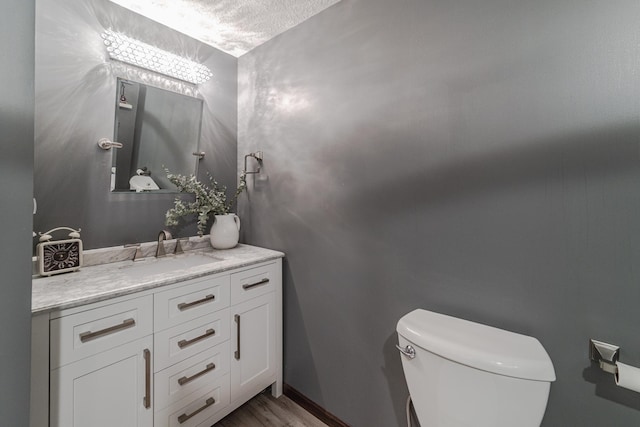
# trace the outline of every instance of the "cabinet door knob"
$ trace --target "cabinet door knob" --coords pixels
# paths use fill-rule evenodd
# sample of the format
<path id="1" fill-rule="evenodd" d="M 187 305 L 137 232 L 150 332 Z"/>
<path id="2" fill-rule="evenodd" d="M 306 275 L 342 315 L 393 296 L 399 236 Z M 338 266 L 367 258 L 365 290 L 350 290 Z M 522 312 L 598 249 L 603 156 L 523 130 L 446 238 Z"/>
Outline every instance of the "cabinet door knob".
<path id="1" fill-rule="evenodd" d="M 121 324 L 116 325 L 93 332 L 89 331 L 85 332 L 79 334 L 80 342 L 84 343 L 102 336 L 135 326 L 135 320 L 132 318 L 124 320 Z"/>
<path id="2" fill-rule="evenodd" d="M 149 349 L 145 349 L 143 352 L 143 355 L 145 363 L 145 395 L 143 401 L 144 407 L 148 410 L 151 406 L 151 355 Z"/>
<path id="3" fill-rule="evenodd" d="M 240 358 L 240 341 L 241 337 L 240 320 L 240 315 L 235 313 L 234 318 L 234 319 L 237 325 L 237 348 L 234 352 L 234 358 L 237 360 L 241 359 Z"/>
<path id="4" fill-rule="evenodd" d="M 182 349 L 188 346 L 196 343 L 202 340 L 210 337 L 216 334 L 214 329 L 207 329 L 205 333 L 197 337 L 190 340 L 182 340 L 178 342 L 178 346 Z"/>
<path id="5" fill-rule="evenodd" d="M 257 286 L 258 286 L 269 283 L 269 279 L 268 278 L 264 278 L 259 281 L 254 283 L 248 284 L 243 284 L 242 287 L 244 290 L 248 290 Z"/>
<path id="6" fill-rule="evenodd" d="M 183 311 L 205 303 L 214 301 L 215 299 L 215 295 L 211 294 L 209 294 L 203 298 L 189 303 L 181 303 L 177 306 L 180 311 Z"/>
<path id="7" fill-rule="evenodd" d="M 193 375 L 189 377 L 185 376 L 182 377 L 178 379 L 178 382 L 181 386 L 186 384 L 215 369 L 215 365 L 214 363 L 210 363 L 206 365 L 205 369 L 204 369 Z"/>
<path id="8" fill-rule="evenodd" d="M 181 424 L 185 422 L 191 418 L 215 403 L 215 399 L 213 397 L 209 397 L 205 402 L 205 404 L 201 407 L 190 414 L 183 413 L 183 414 L 178 417 L 178 422 Z"/>

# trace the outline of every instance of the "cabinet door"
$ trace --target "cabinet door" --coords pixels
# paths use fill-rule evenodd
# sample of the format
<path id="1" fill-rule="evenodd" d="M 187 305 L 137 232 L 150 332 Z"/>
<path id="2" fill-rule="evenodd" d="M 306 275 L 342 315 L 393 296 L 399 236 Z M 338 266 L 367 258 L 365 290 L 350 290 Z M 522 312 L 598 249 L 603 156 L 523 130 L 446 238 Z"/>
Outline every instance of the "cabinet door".
<path id="1" fill-rule="evenodd" d="M 52 371 L 50 395 L 51 403 L 51 427 L 151 427 L 153 423 L 153 410 L 151 406 L 152 374 L 152 336 L 141 339 L 61 367 Z"/>
<path id="2" fill-rule="evenodd" d="M 275 330 L 276 326 L 275 299 L 275 293 L 269 293 L 232 307 L 232 328 L 236 328 L 232 333 L 231 384 L 231 399 L 246 398 L 248 399 L 275 381 L 276 367 L 276 349 Z"/>

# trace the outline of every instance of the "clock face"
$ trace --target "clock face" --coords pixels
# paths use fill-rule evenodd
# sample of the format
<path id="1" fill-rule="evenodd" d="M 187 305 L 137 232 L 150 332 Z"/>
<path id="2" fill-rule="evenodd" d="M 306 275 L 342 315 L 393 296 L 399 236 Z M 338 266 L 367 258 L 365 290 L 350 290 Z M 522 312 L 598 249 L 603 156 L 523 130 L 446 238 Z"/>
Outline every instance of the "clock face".
<path id="1" fill-rule="evenodd" d="M 47 275 L 77 270 L 81 266 L 82 258 L 82 246 L 80 240 L 75 239 L 69 240 L 40 243 L 39 253 L 41 274 Z"/>

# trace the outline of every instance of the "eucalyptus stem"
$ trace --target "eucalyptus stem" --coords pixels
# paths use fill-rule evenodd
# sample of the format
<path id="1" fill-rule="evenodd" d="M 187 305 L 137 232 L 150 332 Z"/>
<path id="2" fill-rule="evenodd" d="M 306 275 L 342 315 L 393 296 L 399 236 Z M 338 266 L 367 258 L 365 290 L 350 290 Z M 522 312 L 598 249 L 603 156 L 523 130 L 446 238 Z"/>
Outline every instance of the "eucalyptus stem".
<path id="1" fill-rule="evenodd" d="M 211 215 L 222 215 L 230 213 L 231 209 L 239 196 L 247 187 L 246 180 L 246 174 L 243 172 L 240 176 L 239 184 L 231 201 L 227 204 L 226 193 L 226 187 L 220 185 L 212 176 L 208 174 L 209 180 L 209 186 L 202 183 L 193 175 L 186 176 L 179 174 L 173 174 L 165 167 L 165 171 L 170 182 L 174 184 L 181 193 L 193 194 L 195 197 L 193 202 L 187 202 L 176 196 L 174 202 L 174 206 L 167 211 L 165 217 L 165 224 L 168 226 L 175 226 L 179 224 L 179 220 L 183 217 L 196 214 L 198 235 L 201 236 L 205 233 L 208 220 Z"/>

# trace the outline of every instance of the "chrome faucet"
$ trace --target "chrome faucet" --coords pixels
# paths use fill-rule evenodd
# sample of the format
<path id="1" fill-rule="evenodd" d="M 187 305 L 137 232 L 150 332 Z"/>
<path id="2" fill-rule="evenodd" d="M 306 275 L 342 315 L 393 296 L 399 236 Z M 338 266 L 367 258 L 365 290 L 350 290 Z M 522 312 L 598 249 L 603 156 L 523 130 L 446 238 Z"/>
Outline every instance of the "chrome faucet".
<path id="1" fill-rule="evenodd" d="M 156 255 L 157 258 L 166 256 L 166 254 L 163 241 L 166 240 L 172 239 L 172 237 L 170 232 L 166 230 L 162 230 L 159 234 L 158 237 L 158 241 Z"/>

